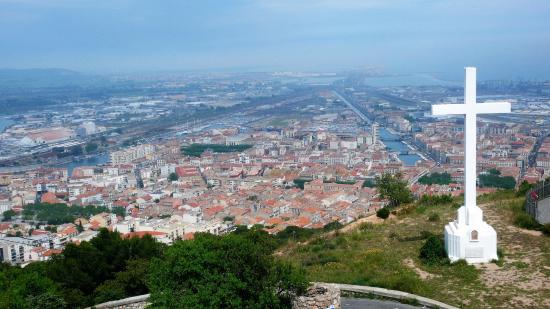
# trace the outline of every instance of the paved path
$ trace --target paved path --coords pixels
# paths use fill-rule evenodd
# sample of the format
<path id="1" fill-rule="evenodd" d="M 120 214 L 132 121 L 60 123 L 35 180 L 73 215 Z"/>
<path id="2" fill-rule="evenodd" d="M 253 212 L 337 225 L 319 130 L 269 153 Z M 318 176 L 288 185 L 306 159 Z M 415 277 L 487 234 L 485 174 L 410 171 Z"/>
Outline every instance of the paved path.
<path id="1" fill-rule="evenodd" d="M 384 300 L 379 300 L 363 298 L 341 298 L 342 309 L 362 309 L 366 308 L 371 309 L 415 309 L 422 308 L 390 301 Z"/>

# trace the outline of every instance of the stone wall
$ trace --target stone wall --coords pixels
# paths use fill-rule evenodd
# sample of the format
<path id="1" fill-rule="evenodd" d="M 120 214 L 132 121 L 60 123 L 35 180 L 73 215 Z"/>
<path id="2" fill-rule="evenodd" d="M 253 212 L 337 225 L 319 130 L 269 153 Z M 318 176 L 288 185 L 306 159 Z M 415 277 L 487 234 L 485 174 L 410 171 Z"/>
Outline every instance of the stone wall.
<path id="1" fill-rule="evenodd" d="M 141 295 L 123 299 L 104 303 L 92 306 L 92 308 L 103 309 L 144 309 L 149 304 L 148 300 L 150 295 L 146 293 L 145 295 Z"/>
<path id="2" fill-rule="evenodd" d="M 299 297 L 294 300 L 293 305 L 293 309 L 325 309 L 330 308 L 339 309 L 341 308 L 340 297 L 340 290 L 337 288 L 329 284 L 316 283 L 310 287 L 304 295 Z"/>
<path id="3" fill-rule="evenodd" d="M 405 292 L 373 287 L 342 284 L 326 283 L 313 283 L 306 293 L 306 294 L 295 299 L 293 303 L 293 309 L 325 309 L 330 308 L 341 309 L 340 291 L 345 291 L 359 293 L 369 295 L 376 295 L 401 301 L 405 300 L 410 301 L 415 299 L 419 304 L 429 308 L 459 309 L 438 301 Z M 144 309 L 148 304 L 149 294 L 137 296 L 96 305 L 92 308 L 103 309 Z"/>

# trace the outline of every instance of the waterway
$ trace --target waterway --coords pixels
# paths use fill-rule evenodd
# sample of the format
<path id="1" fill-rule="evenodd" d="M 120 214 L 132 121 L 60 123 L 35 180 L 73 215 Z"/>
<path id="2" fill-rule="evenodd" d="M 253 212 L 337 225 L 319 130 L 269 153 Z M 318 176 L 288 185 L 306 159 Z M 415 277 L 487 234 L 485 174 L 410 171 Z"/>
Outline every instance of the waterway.
<path id="1" fill-rule="evenodd" d="M 393 134 L 385 128 L 381 127 L 379 130 L 379 137 L 386 147 L 392 152 L 398 152 L 400 153 L 406 151 L 412 151 L 406 144 L 405 145 L 398 135 Z M 404 165 L 409 166 L 414 166 L 416 162 L 422 160 L 420 156 L 416 154 L 411 153 L 409 154 L 400 154 L 399 158 L 403 163 Z"/>
<path id="2" fill-rule="evenodd" d="M 0 118 L 0 133 L 4 132 L 4 130 L 15 123 L 15 122 L 10 119 L 4 118 Z"/>
<path id="3" fill-rule="evenodd" d="M 433 86 L 437 85 L 448 86 L 460 86 L 462 82 L 460 81 L 452 81 L 440 79 L 430 74 L 409 74 L 393 75 L 383 76 L 369 77 L 365 78 L 365 84 L 370 86 L 379 87 L 406 86 Z"/>
<path id="4" fill-rule="evenodd" d="M 85 158 L 78 160 L 74 160 L 69 162 L 56 165 L 56 167 L 63 167 L 68 169 L 68 175 L 72 175 L 72 172 L 75 168 L 83 166 L 94 166 L 108 163 L 110 158 L 108 153 L 104 153 L 100 154 L 94 155 L 93 156 Z"/>

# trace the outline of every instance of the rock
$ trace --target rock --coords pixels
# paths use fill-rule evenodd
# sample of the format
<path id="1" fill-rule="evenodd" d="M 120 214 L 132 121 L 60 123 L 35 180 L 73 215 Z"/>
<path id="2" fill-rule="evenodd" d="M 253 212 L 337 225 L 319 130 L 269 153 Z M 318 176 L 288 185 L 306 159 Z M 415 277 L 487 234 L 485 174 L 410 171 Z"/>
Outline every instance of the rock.
<path id="1" fill-rule="evenodd" d="M 293 309 L 324 309 L 331 308 L 331 306 L 336 309 L 341 309 L 340 296 L 340 290 L 328 284 L 322 284 L 316 283 L 307 290 L 305 294 L 301 296 L 296 298 L 293 303 Z"/>

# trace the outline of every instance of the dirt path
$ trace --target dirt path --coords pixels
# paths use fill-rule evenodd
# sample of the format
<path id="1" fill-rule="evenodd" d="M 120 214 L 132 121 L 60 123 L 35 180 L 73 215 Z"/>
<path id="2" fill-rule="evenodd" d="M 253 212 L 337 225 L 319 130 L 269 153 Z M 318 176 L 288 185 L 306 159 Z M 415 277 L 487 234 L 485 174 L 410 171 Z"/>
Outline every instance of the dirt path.
<path id="1" fill-rule="evenodd" d="M 506 209 L 498 206 L 511 201 L 499 201 L 494 203 L 485 203 L 478 206 L 484 211 L 485 220 L 495 228 L 498 236 L 498 246 L 505 252 L 502 266 L 491 264 L 480 265 L 476 266 L 481 272 L 481 279 L 484 284 L 492 289 L 497 293 L 511 294 L 510 307 L 527 308 L 535 308 L 542 305 L 550 309 L 550 251 L 550 238 L 537 231 L 522 229 L 512 225 Z"/>
<path id="2" fill-rule="evenodd" d="M 373 213 L 350 223 L 337 230 L 334 230 L 323 234 L 324 237 L 328 237 L 332 236 L 336 233 L 346 233 L 351 232 L 355 230 L 365 223 L 380 224 L 386 220 L 377 217 L 375 213 Z M 293 248 L 287 246 L 286 250 L 294 250 L 295 247 L 304 246 L 308 244 L 316 238 L 312 238 L 304 242 L 297 242 Z M 274 253 L 277 257 L 283 255 L 284 251 L 277 251 Z M 395 219 L 395 215 L 391 215 L 387 220 L 391 220 Z"/>

